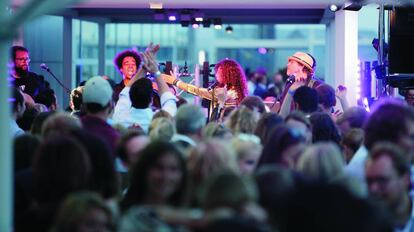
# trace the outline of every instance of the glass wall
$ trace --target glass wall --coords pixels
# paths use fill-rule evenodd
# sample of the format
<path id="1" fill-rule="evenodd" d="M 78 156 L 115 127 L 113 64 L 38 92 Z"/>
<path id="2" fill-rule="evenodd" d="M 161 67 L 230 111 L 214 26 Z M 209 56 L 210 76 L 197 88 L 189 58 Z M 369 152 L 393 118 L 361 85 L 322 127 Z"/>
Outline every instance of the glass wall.
<path id="1" fill-rule="evenodd" d="M 88 79 L 93 76 L 98 75 L 98 60 L 99 52 L 98 45 L 99 39 L 98 24 L 91 22 L 78 20 L 74 19 L 72 22 L 73 29 L 72 30 L 73 41 L 72 45 L 73 49 L 73 57 L 75 61 L 75 71 L 74 75 L 76 79 L 77 84 Z"/>
<path id="2" fill-rule="evenodd" d="M 302 51 L 312 53 L 318 61 L 318 68 L 316 74 L 323 80 L 325 52 L 325 25 L 266 25 L 242 24 L 231 25 L 234 33 L 227 33 L 224 28 L 229 25 L 223 25 L 223 29 L 217 30 L 212 27 L 194 29 L 190 27 L 182 27 L 178 24 L 135 24 L 111 23 L 105 25 L 105 74 L 117 82 L 122 78 L 115 68 L 113 61 L 116 54 L 126 49 L 135 49 L 142 51 L 151 42 L 158 43 L 162 46 L 158 54 L 158 58 L 161 62 L 170 61 L 182 67 L 187 61 L 190 71 L 194 71 L 194 65 L 202 63 L 197 56 L 201 50 L 205 52 L 207 61 L 214 63 L 223 58 L 231 58 L 237 60 L 246 71 L 252 72 L 258 69 L 266 70 L 269 77 L 279 70 L 285 67 L 288 57 L 297 51 Z M 98 27 L 97 23 L 73 20 L 74 55 L 77 59 L 76 65 L 78 73 L 77 77 L 83 80 L 98 73 Z"/>

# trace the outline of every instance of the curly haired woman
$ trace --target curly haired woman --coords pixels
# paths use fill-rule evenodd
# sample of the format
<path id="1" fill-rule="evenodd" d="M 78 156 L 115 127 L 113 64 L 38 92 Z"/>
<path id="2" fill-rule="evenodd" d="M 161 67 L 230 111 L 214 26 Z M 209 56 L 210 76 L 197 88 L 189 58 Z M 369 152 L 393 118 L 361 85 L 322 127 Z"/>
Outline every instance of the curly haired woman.
<path id="1" fill-rule="evenodd" d="M 238 62 L 227 58 L 220 61 L 215 65 L 216 81 L 213 88 L 201 88 L 194 85 L 188 84 L 176 78 L 174 74 L 172 76 L 168 75 L 163 75 L 163 76 L 167 83 L 172 84 L 185 91 L 194 95 L 207 99 L 211 101 L 210 108 L 210 116 L 214 120 L 218 118 L 222 109 L 229 106 L 237 106 L 247 95 L 247 90 L 246 77 L 244 71 Z"/>

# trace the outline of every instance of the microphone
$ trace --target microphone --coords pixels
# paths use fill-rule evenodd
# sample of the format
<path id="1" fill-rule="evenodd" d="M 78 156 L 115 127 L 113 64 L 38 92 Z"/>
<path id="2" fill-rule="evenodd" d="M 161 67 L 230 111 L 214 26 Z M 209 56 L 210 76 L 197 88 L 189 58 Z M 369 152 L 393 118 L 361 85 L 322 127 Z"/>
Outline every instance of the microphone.
<path id="1" fill-rule="evenodd" d="M 219 83 L 216 81 L 215 81 L 209 86 L 208 87 L 209 90 L 213 89 L 218 86 Z"/>
<path id="2" fill-rule="evenodd" d="M 44 63 L 42 63 L 41 65 L 40 63 L 40 68 L 46 70 L 48 72 L 50 72 L 50 68 Z"/>
<path id="3" fill-rule="evenodd" d="M 295 76 L 294 75 L 290 75 L 287 79 L 287 81 L 285 82 L 292 84 L 295 82 Z"/>
<path id="4" fill-rule="evenodd" d="M 69 95 L 71 92 L 71 90 L 66 87 L 65 86 L 53 73 L 48 66 L 44 63 L 42 63 L 41 65 L 40 63 L 40 68 L 46 70 L 58 83 Z"/>

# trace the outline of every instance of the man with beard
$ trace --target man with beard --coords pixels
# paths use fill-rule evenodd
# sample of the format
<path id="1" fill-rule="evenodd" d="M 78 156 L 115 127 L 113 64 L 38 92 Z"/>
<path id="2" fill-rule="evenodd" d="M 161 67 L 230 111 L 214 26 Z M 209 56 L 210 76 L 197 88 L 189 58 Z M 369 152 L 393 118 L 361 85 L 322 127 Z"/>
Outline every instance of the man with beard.
<path id="1" fill-rule="evenodd" d="M 388 142 L 380 142 L 375 145 L 370 152 L 365 168 L 366 178 L 369 194 L 372 197 L 385 207 L 390 214 L 394 227 L 394 231 L 400 232 L 405 232 L 414 231 L 414 217 L 413 198 L 409 195 L 410 179 L 410 163 L 408 158 L 398 146 Z"/>
<path id="2" fill-rule="evenodd" d="M 10 51 L 10 56 L 13 62 L 12 62 L 14 66 L 11 72 L 12 79 L 14 86 L 19 87 L 25 93 L 30 96 L 34 99 L 38 94 L 46 89 L 46 84 L 43 78 L 35 73 L 29 71 L 29 65 L 30 61 L 29 54 L 28 50 L 24 47 L 20 46 L 13 46 Z"/>

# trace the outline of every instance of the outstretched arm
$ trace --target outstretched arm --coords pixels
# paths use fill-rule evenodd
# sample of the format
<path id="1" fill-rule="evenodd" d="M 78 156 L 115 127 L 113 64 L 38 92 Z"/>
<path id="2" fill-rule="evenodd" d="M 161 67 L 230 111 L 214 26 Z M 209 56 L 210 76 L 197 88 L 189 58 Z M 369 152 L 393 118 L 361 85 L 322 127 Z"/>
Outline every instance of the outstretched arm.
<path id="1" fill-rule="evenodd" d="M 207 89 L 208 88 L 203 88 L 195 86 L 196 85 L 189 84 L 178 79 L 173 75 L 161 74 L 162 78 L 169 84 L 175 85 L 176 86 L 180 89 L 191 94 L 210 100 L 212 100 L 212 94 L 211 90 Z"/>

